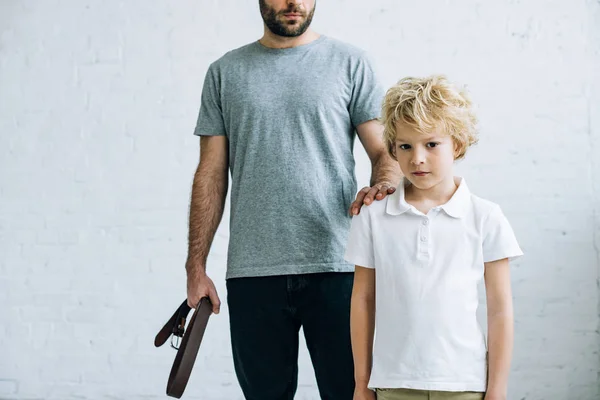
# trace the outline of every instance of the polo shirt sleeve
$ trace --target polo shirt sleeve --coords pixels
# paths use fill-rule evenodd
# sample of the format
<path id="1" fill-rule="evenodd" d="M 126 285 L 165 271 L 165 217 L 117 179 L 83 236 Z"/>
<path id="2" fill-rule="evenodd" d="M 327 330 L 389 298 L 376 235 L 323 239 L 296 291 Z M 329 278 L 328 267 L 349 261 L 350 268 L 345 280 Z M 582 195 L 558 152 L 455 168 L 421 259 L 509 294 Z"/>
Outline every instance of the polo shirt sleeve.
<path id="1" fill-rule="evenodd" d="M 359 60 L 352 75 L 352 92 L 349 109 L 352 125 L 355 127 L 363 123 L 380 117 L 382 102 L 385 94 L 385 90 L 378 80 L 374 67 L 365 53 Z"/>
<path id="2" fill-rule="evenodd" d="M 373 269 L 375 268 L 373 248 L 372 232 L 369 211 L 363 206 L 360 214 L 353 217 L 350 230 L 344 259 L 349 263 L 363 267 Z"/>
<path id="3" fill-rule="evenodd" d="M 226 132 L 221 105 L 220 90 L 220 84 L 215 64 L 211 64 L 206 74 L 201 97 L 201 104 L 194 134 L 198 136 L 225 136 Z"/>
<path id="4" fill-rule="evenodd" d="M 495 205 L 485 221 L 483 228 L 483 254 L 484 262 L 491 262 L 507 258 L 511 261 L 523 255 L 523 253 L 518 243 L 510 224 L 504 215 L 499 206 Z"/>

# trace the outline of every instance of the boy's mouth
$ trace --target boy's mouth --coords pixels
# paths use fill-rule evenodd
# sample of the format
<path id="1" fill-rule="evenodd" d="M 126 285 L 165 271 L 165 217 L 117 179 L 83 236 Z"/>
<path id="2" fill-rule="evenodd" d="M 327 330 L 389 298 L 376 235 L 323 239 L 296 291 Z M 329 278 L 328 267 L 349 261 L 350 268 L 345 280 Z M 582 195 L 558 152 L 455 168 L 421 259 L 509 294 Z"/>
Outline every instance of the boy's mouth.
<path id="1" fill-rule="evenodd" d="M 416 176 L 423 177 L 421 176 L 425 176 L 430 173 L 428 172 L 421 171 L 418 171 L 411 173 Z"/>

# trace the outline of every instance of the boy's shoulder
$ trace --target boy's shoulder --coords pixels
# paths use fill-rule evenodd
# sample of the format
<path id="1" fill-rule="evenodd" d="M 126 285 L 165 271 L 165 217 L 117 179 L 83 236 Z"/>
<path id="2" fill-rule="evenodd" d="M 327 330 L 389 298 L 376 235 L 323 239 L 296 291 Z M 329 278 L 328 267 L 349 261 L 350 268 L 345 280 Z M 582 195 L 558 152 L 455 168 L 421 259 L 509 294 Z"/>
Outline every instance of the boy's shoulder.
<path id="1" fill-rule="evenodd" d="M 472 210 L 475 216 L 479 218 L 485 218 L 491 214 L 495 210 L 501 209 L 497 203 L 483 198 L 472 193 L 470 193 L 470 201 Z"/>
<path id="2" fill-rule="evenodd" d="M 358 215 L 352 217 L 353 219 L 360 220 L 364 223 L 369 223 L 366 221 L 371 221 L 377 220 L 383 218 L 386 213 L 386 209 L 387 203 L 391 196 L 389 195 L 384 198 L 385 199 L 376 200 L 372 203 L 368 205 L 363 204 Z"/>
<path id="3" fill-rule="evenodd" d="M 359 215 L 363 215 L 363 218 L 374 219 L 386 218 L 390 213 L 388 213 L 388 203 L 393 203 L 398 202 L 398 198 L 399 192 L 394 192 L 396 193 L 386 196 L 384 199 L 376 201 L 369 205 L 363 205 Z M 481 197 L 472 193 L 469 193 L 469 206 L 474 216 L 478 219 L 486 219 L 493 211 L 500 210 L 500 206 L 497 203 Z"/>
<path id="4" fill-rule="evenodd" d="M 396 222 L 403 220 L 398 218 L 399 214 L 392 211 L 398 208 L 393 205 L 398 202 L 398 192 L 394 192 L 393 194 L 388 195 L 384 198 L 380 200 L 376 200 L 372 203 L 368 205 L 363 205 L 360 210 L 360 215 L 353 217 L 362 219 L 371 223 L 391 219 Z"/>

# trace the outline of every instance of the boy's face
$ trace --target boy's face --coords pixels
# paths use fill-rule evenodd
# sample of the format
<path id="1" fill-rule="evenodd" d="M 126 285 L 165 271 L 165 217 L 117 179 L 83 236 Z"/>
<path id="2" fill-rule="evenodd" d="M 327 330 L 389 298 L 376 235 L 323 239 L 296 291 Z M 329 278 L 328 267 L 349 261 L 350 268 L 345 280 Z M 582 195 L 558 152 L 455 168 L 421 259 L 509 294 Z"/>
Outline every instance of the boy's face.
<path id="1" fill-rule="evenodd" d="M 450 135 L 436 132 L 428 133 L 422 133 L 403 123 L 397 123 L 396 128 L 395 156 L 404 175 L 416 188 L 423 190 L 429 189 L 444 181 L 453 179 L 453 166 L 455 158 L 456 147 Z"/>

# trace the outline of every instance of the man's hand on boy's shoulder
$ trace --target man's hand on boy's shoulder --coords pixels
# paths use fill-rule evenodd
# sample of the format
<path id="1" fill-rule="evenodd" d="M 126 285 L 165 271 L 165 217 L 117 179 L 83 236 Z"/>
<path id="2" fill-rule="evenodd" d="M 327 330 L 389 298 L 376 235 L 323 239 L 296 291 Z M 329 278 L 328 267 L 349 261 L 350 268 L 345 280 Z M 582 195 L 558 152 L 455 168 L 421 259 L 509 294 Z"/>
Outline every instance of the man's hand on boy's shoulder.
<path id="1" fill-rule="evenodd" d="M 380 182 L 371 187 L 364 187 L 357 193 L 356 198 L 349 208 L 349 213 L 354 216 L 359 214 L 360 210 L 363 205 L 370 205 L 373 201 L 378 200 L 382 200 L 388 195 L 394 193 L 396 189 L 391 183 L 387 182 Z"/>

